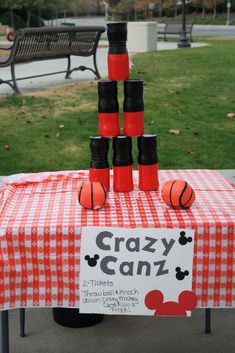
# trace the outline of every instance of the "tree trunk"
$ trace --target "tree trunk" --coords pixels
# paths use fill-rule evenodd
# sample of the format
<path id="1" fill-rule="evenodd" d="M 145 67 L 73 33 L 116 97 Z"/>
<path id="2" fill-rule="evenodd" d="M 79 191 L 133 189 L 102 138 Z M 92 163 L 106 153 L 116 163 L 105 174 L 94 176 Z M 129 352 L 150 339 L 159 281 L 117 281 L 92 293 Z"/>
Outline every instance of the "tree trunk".
<path id="1" fill-rule="evenodd" d="M 213 18 L 216 19 L 217 13 L 216 9 L 217 5 L 217 1 L 215 0 L 214 1 L 214 7 Z"/>
<path id="2" fill-rule="evenodd" d="M 162 0 L 160 0 L 159 3 L 159 16 L 161 19 L 162 15 Z"/>
<path id="3" fill-rule="evenodd" d="M 206 5 L 202 4 L 202 19 L 205 19 L 205 6 Z"/>
<path id="4" fill-rule="evenodd" d="M 38 7 L 38 15 L 39 27 L 41 27 L 41 9 L 42 8 Z"/>
<path id="5" fill-rule="evenodd" d="M 26 26 L 27 28 L 30 27 L 31 12 L 31 10 L 27 10 L 27 15 Z"/>
<path id="6" fill-rule="evenodd" d="M 177 4 L 175 4 L 174 9 L 174 18 L 178 17 L 177 16 Z"/>
<path id="7" fill-rule="evenodd" d="M 56 9 L 56 26 L 58 26 L 58 11 Z"/>
<path id="8" fill-rule="evenodd" d="M 11 28 L 14 28 L 14 14 L 12 5 L 12 1 L 11 0 L 10 9 L 10 14 Z"/>

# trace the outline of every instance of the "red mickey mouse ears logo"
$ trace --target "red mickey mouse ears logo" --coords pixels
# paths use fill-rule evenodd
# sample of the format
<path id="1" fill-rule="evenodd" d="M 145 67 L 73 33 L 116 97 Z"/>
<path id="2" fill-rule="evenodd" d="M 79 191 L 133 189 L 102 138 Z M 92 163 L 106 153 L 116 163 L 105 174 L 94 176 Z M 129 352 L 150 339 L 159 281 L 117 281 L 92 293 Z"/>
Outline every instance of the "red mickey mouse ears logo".
<path id="1" fill-rule="evenodd" d="M 187 316 L 187 310 L 193 310 L 196 306 L 197 298 L 194 292 L 186 290 L 180 293 L 178 297 L 178 302 L 169 301 L 164 303 L 164 297 L 163 293 L 159 290 L 153 290 L 146 294 L 145 299 L 145 304 L 147 308 L 151 310 L 155 310 L 154 316 Z"/>

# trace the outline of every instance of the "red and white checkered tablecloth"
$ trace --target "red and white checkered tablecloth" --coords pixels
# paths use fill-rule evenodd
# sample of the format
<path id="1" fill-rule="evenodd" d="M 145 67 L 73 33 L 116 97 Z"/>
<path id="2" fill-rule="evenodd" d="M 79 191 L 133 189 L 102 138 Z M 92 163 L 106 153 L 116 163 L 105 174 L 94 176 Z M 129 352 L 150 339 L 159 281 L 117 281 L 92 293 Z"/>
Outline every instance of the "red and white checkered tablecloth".
<path id="1" fill-rule="evenodd" d="M 191 184 L 196 193 L 196 201 L 189 210 L 174 210 L 165 205 L 159 192 L 140 192 L 137 187 L 137 173 L 135 173 L 135 190 L 129 193 L 109 193 L 108 201 L 103 209 L 96 211 L 82 209 L 77 201 L 77 189 L 79 184 L 88 178 L 87 171 L 74 171 L 18 175 L 5 178 L 0 193 L 0 310 L 23 307 L 79 307 L 80 236 L 82 226 L 91 225 L 97 226 L 144 227 L 193 228 L 195 232 L 195 246 L 193 270 L 193 288 L 198 298 L 198 307 L 235 307 L 235 191 L 232 185 L 215 171 L 203 170 L 167 170 L 159 172 L 160 188 L 167 179 L 183 178 Z"/>

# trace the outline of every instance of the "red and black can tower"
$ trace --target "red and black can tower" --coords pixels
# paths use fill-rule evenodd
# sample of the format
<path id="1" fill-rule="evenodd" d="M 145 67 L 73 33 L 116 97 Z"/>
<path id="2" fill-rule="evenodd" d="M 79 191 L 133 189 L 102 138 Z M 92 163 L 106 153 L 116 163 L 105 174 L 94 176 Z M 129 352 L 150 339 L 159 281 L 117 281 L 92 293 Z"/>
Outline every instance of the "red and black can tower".
<path id="1" fill-rule="evenodd" d="M 91 162 L 90 164 L 89 173 L 89 181 L 94 182 L 101 182 L 105 188 L 108 193 L 110 186 L 110 170 L 108 161 L 109 139 L 107 138 L 102 137 L 98 136 L 93 136 L 95 137 L 90 137 Z"/>
<path id="2" fill-rule="evenodd" d="M 157 190 L 159 185 L 158 176 L 158 167 L 157 144 L 157 136 L 154 134 L 148 134 L 138 137 L 138 158 L 139 180 L 139 189 L 143 191 L 152 191 Z"/>
<path id="3" fill-rule="evenodd" d="M 119 116 L 119 107 L 117 95 L 118 94 L 117 87 L 117 81 L 104 80 L 99 82 L 98 83 L 98 127 L 99 135 L 103 137 L 114 137 L 120 135 Z"/>
<path id="4" fill-rule="evenodd" d="M 139 136 L 143 135 L 144 131 L 144 112 L 143 89 L 143 81 L 138 79 L 134 79 L 130 80 L 124 80 L 124 101 L 123 105 L 124 117 L 124 125 L 123 129 L 124 135 L 129 136 Z"/>
<path id="5" fill-rule="evenodd" d="M 127 37 L 127 23 L 108 23 L 107 26 L 107 34 L 109 43 L 108 58 L 108 76 L 109 80 L 129 80 L 129 58 L 127 49 L 126 45 Z"/>
<path id="6" fill-rule="evenodd" d="M 128 192 L 133 190 L 133 169 L 132 146 L 132 142 L 131 137 L 123 136 L 118 136 L 113 139 L 113 190 L 117 192 Z"/>

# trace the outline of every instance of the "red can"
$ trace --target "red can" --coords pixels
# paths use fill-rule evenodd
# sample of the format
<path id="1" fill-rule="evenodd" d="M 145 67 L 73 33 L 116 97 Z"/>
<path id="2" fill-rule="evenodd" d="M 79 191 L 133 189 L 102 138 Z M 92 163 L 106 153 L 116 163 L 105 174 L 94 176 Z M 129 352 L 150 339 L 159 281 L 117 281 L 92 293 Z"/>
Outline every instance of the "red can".
<path id="1" fill-rule="evenodd" d="M 118 136 L 113 139 L 113 190 L 117 192 L 128 192 L 133 190 L 133 169 L 132 146 L 132 141 L 130 137 L 124 136 Z"/>
<path id="2" fill-rule="evenodd" d="M 140 136 L 144 134 L 144 112 L 143 89 L 143 81 L 138 79 L 133 79 L 124 81 L 124 100 L 123 104 L 124 118 L 124 134 L 127 136 Z"/>
<path id="3" fill-rule="evenodd" d="M 108 54 L 108 76 L 109 80 L 117 80 L 115 81 L 124 80 L 128 80 L 129 78 L 130 73 L 129 66 L 129 58 L 128 54 Z"/>
<path id="4" fill-rule="evenodd" d="M 113 166 L 113 190 L 116 192 L 129 192 L 133 190 L 133 166 L 131 165 L 127 166 Z"/>
<path id="5" fill-rule="evenodd" d="M 105 188 L 108 193 L 110 189 L 110 169 L 108 168 L 104 168 L 100 169 L 90 168 L 89 171 L 89 181 L 92 182 L 101 182 Z"/>
<path id="6" fill-rule="evenodd" d="M 139 189 L 142 191 L 151 191 L 158 190 L 159 185 L 158 176 L 158 164 L 146 165 L 140 165 L 139 163 L 138 167 L 139 173 Z"/>
<path id="7" fill-rule="evenodd" d="M 111 138 L 112 137 L 118 136 L 120 133 L 119 117 L 119 113 L 118 112 L 114 113 L 99 113 L 98 116 L 98 132 L 100 136 L 105 137 Z"/>
<path id="8" fill-rule="evenodd" d="M 110 172 L 108 160 L 108 156 L 109 142 L 108 138 L 106 138 L 98 136 L 92 136 L 91 138 L 90 136 L 90 141 L 91 159 L 89 171 L 89 181 L 94 182 L 101 182 L 105 188 L 108 193 L 110 186 Z"/>
<path id="9" fill-rule="evenodd" d="M 139 181 L 139 189 L 143 191 L 152 191 L 157 190 L 159 186 L 158 175 L 158 167 L 157 144 L 157 137 L 155 134 L 147 135 L 148 134 L 138 137 L 137 143 L 138 141 L 138 159 Z"/>
<path id="10" fill-rule="evenodd" d="M 140 112 L 124 112 L 124 124 L 123 129 L 124 135 L 129 136 L 135 137 L 140 136 L 144 134 L 144 112 L 142 111 L 138 111 Z"/>
<path id="11" fill-rule="evenodd" d="M 120 134 L 119 117 L 119 105 L 117 96 L 118 94 L 117 81 L 102 80 L 98 82 L 98 127 L 99 135 L 103 137 L 107 137 L 109 138 L 117 136 Z"/>
<path id="12" fill-rule="evenodd" d="M 129 80 L 129 58 L 127 49 L 126 45 L 127 37 L 127 23 L 108 23 L 107 26 L 107 34 L 109 43 L 108 60 L 108 79 L 113 80 L 119 81 L 120 80 Z"/>

